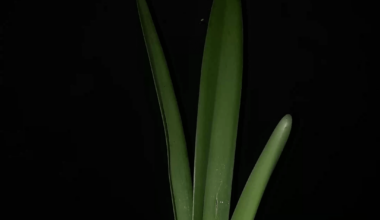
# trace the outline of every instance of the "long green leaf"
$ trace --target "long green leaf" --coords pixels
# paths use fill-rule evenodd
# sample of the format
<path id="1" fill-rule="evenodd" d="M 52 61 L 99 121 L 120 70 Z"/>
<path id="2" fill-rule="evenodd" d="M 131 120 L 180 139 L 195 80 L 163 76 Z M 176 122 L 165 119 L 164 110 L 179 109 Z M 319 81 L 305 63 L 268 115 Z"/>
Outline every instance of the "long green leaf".
<path id="1" fill-rule="evenodd" d="M 232 179 L 240 103 L 242 78 L 243 56 L 242 15 L 240 0 L 214 0 L 211 11 L 205 43 L 201 73 L 200 88 L 197 122 L 193 198 L 193 220 L 228 220 L 229 214 Z"/>
<path id="2" fill-rule="evenodd" d="M 148 54 L 159 104 L 165 132 L 168 156 L 170 185 L 171 189 L 174 214 L 176 220 L 190 220 L 192 207 L 192 188 L 191 177 L 186 146 L 185 137 L 183 131 L 182 123 L 172 83 L 164 54 L 150 14 L 149 9 L 145 0 L 137 0 L 139 15 L 143 33 Z"/>
<path id="3" fill-rule="evenodd" d="M 291 130 L 292 122 L 292 117 L 289 115 L 285 115 L 278 124 L 273 132 L 259 158 L 250 176 L 240 197 L 237 205 L 233 214 L 232 220 L 253 220 L 255 216 L 265 189 L 271 175 L 281 154 L 289 136 Z"/>

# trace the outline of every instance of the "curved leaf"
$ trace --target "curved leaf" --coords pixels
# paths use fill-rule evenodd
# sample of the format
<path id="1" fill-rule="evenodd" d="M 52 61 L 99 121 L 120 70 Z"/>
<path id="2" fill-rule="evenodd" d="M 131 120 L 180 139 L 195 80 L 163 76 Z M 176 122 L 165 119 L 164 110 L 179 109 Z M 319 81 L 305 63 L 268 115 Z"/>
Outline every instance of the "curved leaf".
<path id="1" fill-rule="evenodd" d="M 267 143 L 253 169 L 241 195 L 232 217 L 232 220 L 253 220 L 255 216 L 267 184 L 272 173 L 281 154 L 289 136 L 291 130 L 292 122 L 292 117 L 289 115 L 285 115 L 277 125 Z"/>
<path id="2" fill-rule="evenodd" d="M 183 131 L 182 123 L 172 83 L 164 54 L 150 14 L 148 6 L 145 0 L 137 0 L 139 15 L 142 29 L 150 63 L 162 118 L 164 126 L 168 156 L 170 185 L 171 189 L 174 214 L 176 220 L 190 220 L 192 207 L 192 187 L 190 170 L 186 146 L 185 137 Z"/>

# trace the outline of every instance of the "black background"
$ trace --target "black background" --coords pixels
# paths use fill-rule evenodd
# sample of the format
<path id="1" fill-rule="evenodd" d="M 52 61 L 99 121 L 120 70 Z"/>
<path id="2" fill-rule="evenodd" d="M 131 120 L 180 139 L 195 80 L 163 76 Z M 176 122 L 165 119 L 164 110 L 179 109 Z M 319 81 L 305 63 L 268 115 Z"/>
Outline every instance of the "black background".
<path id="1" fill-rule="evenodd" d="M 0 94 L 1 124 L 1 155 L 5 163 L 1 177 L 7 206 L 21 212 L 29 207 L 41 212 L 56 208 L 63 209 L 52 216 L 59 216 L 76 210 L 88 217 L 95 217 L 102 213 L 107 217 L 150 219 L 173 219 L 167 173 L 166 150 L 162 123 L 140 25 L 135 1 L 1 1 L 1 89 Z M 376 218 L 377 190 L 377 124 L 374 67 L 374 6 L 348 1 L 251 1 L 243 0 L 244 26 L 244 78 L 232 197 L 233 208 L 258 157 L 272 131 L 283 115 L 290 113 L 293 117 L 293 129 L 287 145 L 273 174 L 263 198 L 256 219 L 345 219 L 353 216 L 363 219 Z M 194 156 L 195 127 L 201 62 L 211 0 L 184 1 L 170 0 L 150 1 L 149 2 L 166 55 L 183 120 L 190 158 Z"/>

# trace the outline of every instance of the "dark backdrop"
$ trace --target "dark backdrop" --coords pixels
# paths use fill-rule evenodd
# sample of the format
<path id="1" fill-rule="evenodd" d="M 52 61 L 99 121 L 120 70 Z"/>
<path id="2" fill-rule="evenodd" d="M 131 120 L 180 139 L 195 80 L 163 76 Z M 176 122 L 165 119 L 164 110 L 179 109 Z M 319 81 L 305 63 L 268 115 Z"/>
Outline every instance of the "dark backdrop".
<path id="1" fill-rule="evenodd" d="M 21 213 L 29 207 L 42 212 L 56 208 L 63 209 L 53 214 L 59 216 L 76 210 L 88 217 L 95 217 L 104 212 L 108 218 L 114 214 L 126 219 L 173 219 L 167 173 L 166 152 L 163 128 L 136 7 L 135 1 L 18 1 L 1 1 L 1 89 L 0 94 L 1 124 L 1 153 L 4 162 L 2 179 L 7 206 Z M 266 190 L 256 219 L 344 219 L 355 216 L 364 219 L 374 218 L 378 195 L 377 168 L 377 124 L 375 86 L 373 21 L 374 7 L 349 1 L 323 3 L 319 1 L 243 1 L 244 23 L 244 78 L 232 197 L 233 208 L 256 161 L 272 131 L 283 115 L 290 113 L 294 119 L 292 133 Z M 191 165 L 194 151 L 196 112 L 202 54 L 211 0 L 184 1 L 169 0 L 151 1 L 150 5 L 168 61 L 183 121 Z"/>

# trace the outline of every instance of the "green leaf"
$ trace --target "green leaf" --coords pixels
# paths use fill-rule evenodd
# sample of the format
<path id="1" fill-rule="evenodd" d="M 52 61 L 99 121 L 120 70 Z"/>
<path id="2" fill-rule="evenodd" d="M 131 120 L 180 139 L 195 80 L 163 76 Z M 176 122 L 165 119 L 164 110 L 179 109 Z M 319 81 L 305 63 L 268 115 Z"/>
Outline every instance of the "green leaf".
<path id="1" fill-rule="evenodd" d="M 257 162 L 250 176 L 240 197 L 232 217 L 232 220 L 253 220 L 255 216 L 265 189 L 271 175 L 281 154 L 289 136 L 291 130 L 292 122 L 292 117 L 289 115 L 285 115 L 277 125 L 268 141 Z"/>
<path id="2" fill-rule="evenodd" d="M 174 214 L 176 220 L 190 220 L 192 207 L 192 184 L 185 139 L 181 118 L 168 68 L 164 54 L 147 4 L 145 0 L 137 0 L 137 4 L 139 13 L 140 20 L 151 68 L 163 122 L 165 133 L 168 156 L 170 185 L 171 189 Z M 150 206 L 151 204 L 146 204 Z"/>
<path id="3" fill-rule="evenodd" d="M 193 206 L 193 220 L 227 220 L 229 216 L 231 190 L 238 121 L 241 95 L 243 62 L 243 40 L 242 17 L 240 0 L 214 0 L 209 20 L 204 50 L 201 74 L 196 137 L 194 179 Z"/>

